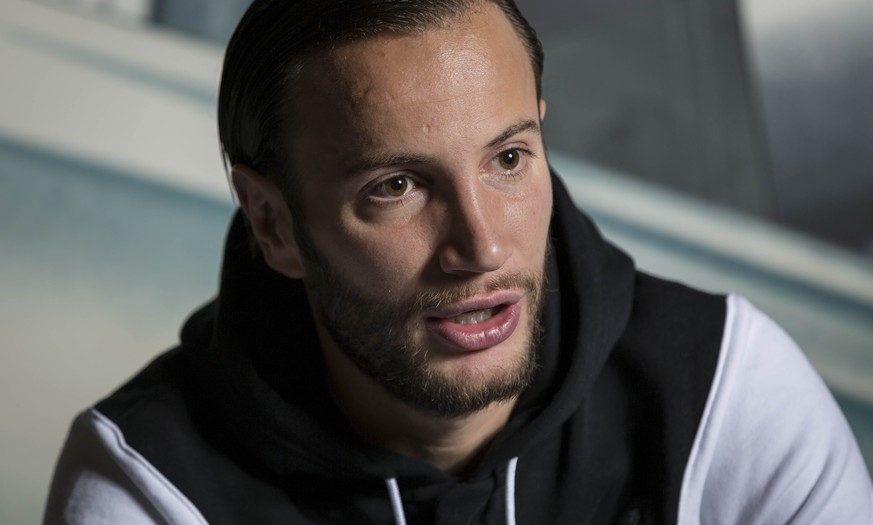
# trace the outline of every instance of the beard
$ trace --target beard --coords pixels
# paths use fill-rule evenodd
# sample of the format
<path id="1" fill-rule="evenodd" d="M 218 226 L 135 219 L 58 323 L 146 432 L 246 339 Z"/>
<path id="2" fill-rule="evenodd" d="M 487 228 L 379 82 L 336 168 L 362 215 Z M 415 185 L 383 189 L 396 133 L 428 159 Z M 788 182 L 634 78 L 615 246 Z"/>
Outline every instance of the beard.
<path id="1" fill-rule="evenodd" d="M 545 260 L 537 272 L 515 273 L 492 279 L 474 286 L 469 284 L 422 291 L 398 299 L 368 295 L 350 282 L 329 266 L 308 242 L 306 288 L 317 317 L 336 345 L 363 373 L 397 399 L 420 411 L 445 418 L 454 418 L 475 413 L 494 403 L 514 399 L 530 385 L 536 369 L 536 356 L 540 333 L 540 320 L 545 284 Z M 523 331 L 522 347 L 511 353 L 504 365 L 450 375 L 435 366 L 433 352 L 425 341 L 416 340 L 414 333 L 421 333 L 425 318 L 424 313 L 470 298 L 478 294 L 507 289 L 523 290 L 528 322 L 515 328 Z"/>

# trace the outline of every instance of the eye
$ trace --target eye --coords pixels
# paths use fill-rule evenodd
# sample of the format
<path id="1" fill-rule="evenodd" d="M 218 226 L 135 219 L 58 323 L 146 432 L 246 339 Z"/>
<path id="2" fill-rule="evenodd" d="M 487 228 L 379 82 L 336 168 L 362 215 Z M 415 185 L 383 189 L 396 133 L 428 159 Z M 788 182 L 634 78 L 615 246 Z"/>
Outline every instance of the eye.
<path id="1" fill-rule="evenodd" d="M 403 196 L 409 192 L 412 188 L 414 186 L 409 177 L 403 176 L 394 176 L 378 184 L 375 189 L 375 193 L 379 196 L 390 198 L 398 198 Z"/>
<path id="2" fill-rule="evenodd" d="M 501 169 L 511 171 L 517 168 L 521 162 L 522 152 L 518 149 L 510 149 L 500 153 L 497 158 L 497 161 Z"/>

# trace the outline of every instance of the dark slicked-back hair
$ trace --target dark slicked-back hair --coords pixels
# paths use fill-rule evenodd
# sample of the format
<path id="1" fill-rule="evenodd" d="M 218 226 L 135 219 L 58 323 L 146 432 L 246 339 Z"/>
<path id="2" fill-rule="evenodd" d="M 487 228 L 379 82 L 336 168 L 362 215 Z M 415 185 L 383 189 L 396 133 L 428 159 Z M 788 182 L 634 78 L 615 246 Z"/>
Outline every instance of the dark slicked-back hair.
<path id="1" fill-rule="evenodd" d="M 533 29 L 522 16 L 513 0 L 255 0 L 243 16 L 230 41 L 225 56 L 218 101 L 219 134 L 226 166 L 245 164 L 262 173 L 282 190 L 293 211 L 297 208 L 291 184 L 290 161 L 282 150 L 281 142 L 292 125 L 287 107 L 294 92 L 294 82 L 304 59 L 317 51 L 383 34 L 406 34 L 449 25 L 477 5 L 489 2 L 499 6 L 511 22 L 529 53 L 539 97 L 543 64 L 542 47 Z"/>

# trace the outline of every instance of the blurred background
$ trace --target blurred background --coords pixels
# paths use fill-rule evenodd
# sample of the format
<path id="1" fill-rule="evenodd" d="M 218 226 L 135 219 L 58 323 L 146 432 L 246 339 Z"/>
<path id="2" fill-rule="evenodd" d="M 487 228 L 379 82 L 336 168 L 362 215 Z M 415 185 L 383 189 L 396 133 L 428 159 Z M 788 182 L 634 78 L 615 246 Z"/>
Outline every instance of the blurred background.
<path id="1" fill-rule="evenodd" d="M 546 52 L 544 91 L 549 107 L 545 128 L 552 163 L 567 181 L 579 205 L 646 270 L 713 291 L 740 291 L 782 324 L 801 345 L 831 387 L 852 425 L 869 465 L 873 465 L 873 97 L 873 4 L 868 0 L 536 0 L 519 0 L 519 5 L 542 37 Z M 0 524 L 39 522 L 52 469 L 72 417 L 120 384 L 156 354 L 174 344 L 184 316 L 215 293 L 223 236 L 233 205 L 220 159 L 215 122 L 215 104 L 223 47 L 248 2 L 239 0 L 0 0 L 0 330 L 5 342 L 0 367 Z"/>

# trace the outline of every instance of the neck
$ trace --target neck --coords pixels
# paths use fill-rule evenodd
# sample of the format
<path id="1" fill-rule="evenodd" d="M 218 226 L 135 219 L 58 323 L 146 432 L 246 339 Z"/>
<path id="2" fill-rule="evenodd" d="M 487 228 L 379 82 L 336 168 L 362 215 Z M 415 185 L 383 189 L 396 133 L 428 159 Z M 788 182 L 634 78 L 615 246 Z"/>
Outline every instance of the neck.
<path id="1" fill-rule="evenodd" d="M 397 453 L 423 460 L 454 476 L 465 476 L 473 471 L 494 437 L 506 424 L 515 405 L 515 400 L 493 404 L 472 414 L 449 418 L 423 412 L 398 400 L 364 374 L 336 347 L 324 349 L 325 360 L 329 389 L 336 405 L 363 441 Z"/>

